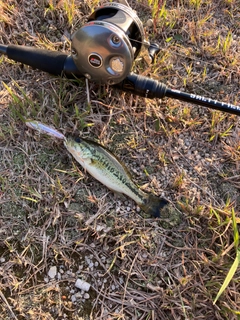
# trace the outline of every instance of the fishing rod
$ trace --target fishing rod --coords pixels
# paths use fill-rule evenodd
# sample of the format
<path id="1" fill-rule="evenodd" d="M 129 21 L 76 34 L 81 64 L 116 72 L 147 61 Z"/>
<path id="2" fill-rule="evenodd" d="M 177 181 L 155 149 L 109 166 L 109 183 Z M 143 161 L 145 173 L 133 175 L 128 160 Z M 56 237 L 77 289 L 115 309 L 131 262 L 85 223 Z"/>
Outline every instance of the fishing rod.
<path id="1" fill-rule="evenodd" d="M 0 44 L 0 54 L 6 55 L 10 59 L 57 76 L 63 76 L 74 79 L 84 77 L 89 80 L 106 84 L 112 85 L 120 90 L 151 99 L 168 97 L 199 105 L 240 116 L 240 107 L 232 104 L 218 101 L 213 99 L 168 88 L 165 84 L 147 77 L 135 74 L 131 72 L 134 61 L 144 47 L 148 49 L 149 56 L 153 62 L 155 55 L 161 50 L 157 44 L 151 44 L 145 39 L 143 26 L 141 21 L 134 10 L 125 4 L 112 2 L 104 5 L 96 9 L 89 17 L 87 23 L 75 32 L 71 38 L 71 53 L 67 54 L 57 51 L 52 51 L 33 47 L 14 45 L 6 45 Z"/>

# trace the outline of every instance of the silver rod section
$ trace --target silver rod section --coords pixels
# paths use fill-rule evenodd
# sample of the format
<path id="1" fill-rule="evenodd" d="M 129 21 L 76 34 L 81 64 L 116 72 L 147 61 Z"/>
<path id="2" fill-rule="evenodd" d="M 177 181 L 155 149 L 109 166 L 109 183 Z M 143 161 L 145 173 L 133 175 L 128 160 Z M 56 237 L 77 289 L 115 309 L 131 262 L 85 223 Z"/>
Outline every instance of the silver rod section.
<path id="1" fill-rule="evenodd" d="M 9 46 L 5 45 L 1 45 L 0 43 L 0 54 L 3 54 L 7 55 L 7 47 Z"/>

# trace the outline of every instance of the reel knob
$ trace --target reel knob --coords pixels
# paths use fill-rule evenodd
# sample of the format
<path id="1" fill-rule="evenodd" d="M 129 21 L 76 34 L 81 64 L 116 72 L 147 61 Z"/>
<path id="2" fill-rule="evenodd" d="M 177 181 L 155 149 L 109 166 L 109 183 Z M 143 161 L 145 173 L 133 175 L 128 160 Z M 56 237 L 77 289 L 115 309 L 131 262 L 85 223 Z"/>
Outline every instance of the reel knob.
<path id="1" fill-rule="evenodd" d="M 86 78 L 104 83 L 113 84 L 121 82 L 130 73 L 134 60 L 139 53 L 143 45 L 147 43 L 144 39 L 144 32 L 142 24 L 135 12 L 129 7 L 115 2 L 106 4 L 94 11 L 89 18 L 87 23 L 73 34 L 72 39 L 72 57 L 78 69 Z"/>

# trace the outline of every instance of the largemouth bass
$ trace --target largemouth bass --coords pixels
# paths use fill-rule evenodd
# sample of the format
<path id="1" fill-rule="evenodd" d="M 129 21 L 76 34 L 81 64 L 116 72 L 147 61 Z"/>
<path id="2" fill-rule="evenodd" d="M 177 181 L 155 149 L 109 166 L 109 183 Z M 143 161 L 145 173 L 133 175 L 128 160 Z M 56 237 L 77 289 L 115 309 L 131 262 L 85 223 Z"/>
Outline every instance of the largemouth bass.
<path id="1" fill-rule="evenodd" d="M 148 194 L 139 189 L 132 180 L 126 168 L 111 152 L 101 145 L 95 142 L 81 138 L 74 139 L 70 138 L 64 141 L 64 144 L 67 149 L 81 166 L 96 179 L 113 191 L 124 194 L 134 200 L 141 209 L 147 213 L 155 217 L 160 217 L 162 208 L 169 203 L 167 200 L 158 197 L 152 194 Z"/>
<path id="2" fill-rule="evenodd" d="M 132 180 L 126 168 L 111 152 L 101 145 L 95 142 L 86 139 L 80 138 L 75 139 L 71 138 L 67 138 L 61 133 L 55 129 L 37 121 L 25 121 L 28 127 L 56 138 L 62 139 L 66 148 L 83 168 L 96 179 L 113 191 L 124 194 L 134 200 L 141 209 L 147 213 L 155 217 L 161 217 L 161 211 L 168 203 L 168 201 L 151 194 L 146 193 L 141 190 L 137 186 Z"/>

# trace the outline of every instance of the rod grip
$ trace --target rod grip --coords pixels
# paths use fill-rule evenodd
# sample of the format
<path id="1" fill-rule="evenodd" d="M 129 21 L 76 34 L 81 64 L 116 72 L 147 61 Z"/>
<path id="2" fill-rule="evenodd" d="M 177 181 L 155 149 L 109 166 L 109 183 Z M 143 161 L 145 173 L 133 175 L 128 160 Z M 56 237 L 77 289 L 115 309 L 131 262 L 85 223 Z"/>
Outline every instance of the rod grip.
<path id="1" fill-rule="evenodd" d="M 43 49 L 34 48 L 34 47 L 14 45 L 7 45 L 7 57 L 13 60 L 43 71 L 54 75 L 61 76 L 64 70 L 64 64 L 67 57 L 67 54 L 62 53 L 57 51 L 51 51 Z"/>

